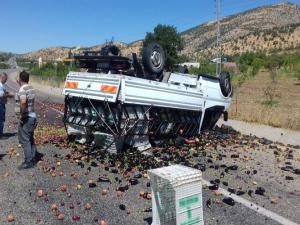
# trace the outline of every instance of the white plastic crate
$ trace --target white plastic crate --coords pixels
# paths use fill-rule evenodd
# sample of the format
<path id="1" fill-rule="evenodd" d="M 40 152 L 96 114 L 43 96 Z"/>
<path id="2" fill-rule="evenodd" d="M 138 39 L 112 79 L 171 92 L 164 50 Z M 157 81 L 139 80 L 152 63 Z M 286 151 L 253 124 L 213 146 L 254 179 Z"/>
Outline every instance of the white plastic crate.
<path id="1" fill-rule="evenodd" d="M 203 217 L 202 194 L 202 187 L 201 182 L 202 176 L 201 171 L 188 167 L 180 165 L 175 165 L 151 170 L 149 172 L 151 181 L 152 193 L 152 204 L 153 220 L 152 225 L 204 225 Z"/>

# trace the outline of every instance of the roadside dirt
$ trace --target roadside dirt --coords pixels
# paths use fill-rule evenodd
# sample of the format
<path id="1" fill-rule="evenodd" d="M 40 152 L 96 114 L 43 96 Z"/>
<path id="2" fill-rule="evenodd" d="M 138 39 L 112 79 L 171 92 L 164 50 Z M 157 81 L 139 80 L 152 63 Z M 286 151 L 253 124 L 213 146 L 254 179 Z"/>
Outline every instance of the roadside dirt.
<path id="1" fill-rule="evenodd" d="M 221 118 L 218 123 L 218 125 L 222 125 L 223 124 L 227 126 L 231 126 L 234 129 L 239 131 L 243 134 L 250 135 L 254 135 L 261 138 L 265 137 L 266 138 L 275 142 L 278 142 L 286 144 L 296 145 L 300 145 L 300 132 L 281 128 L 275 128 L 270 126 L 253 123 L 243 122 L 244 121 L 230 120 L 226 122 L 224 122 Z"/>

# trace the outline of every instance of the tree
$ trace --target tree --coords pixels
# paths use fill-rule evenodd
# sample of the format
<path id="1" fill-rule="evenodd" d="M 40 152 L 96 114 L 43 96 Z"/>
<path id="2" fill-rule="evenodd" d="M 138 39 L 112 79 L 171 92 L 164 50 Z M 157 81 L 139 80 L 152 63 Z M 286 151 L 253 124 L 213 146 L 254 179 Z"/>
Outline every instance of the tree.
<path id="1" fill-rule="evenodd" d="M 277 72 L 283 65 L 284 63 L 283 56 L 274 54 L 272 55 L 271 55 L 266 58 L 265 67 L 270 71 L 270 75 L 272 80 L 272 82 L 276 82 Z"/>
<path id="2" fill-rule="evenodd" d="M 263 58 L 258 57 L 254 59 L 252 63 L 252 74 L 250 75 L 255 76 L 264 65 L 264 58 Z"/>
<path id="3" fill-rule="evenodd" d="M 238 56 L 237 61 L 238 66 L 241 73 L 248 75 L 255 76 L 262 67 L 264 66 L 266 57 L 263 53 L 259 53 L 247 52 Z"/>
<path id="4" fill-rule="evenodd" d="M 144 47 L 153 42 L 155 42 L 161 45 L 165 52 L 166 56 L 166 69 L 171 70 L 175 68 L 175 65 L 179 63 L 181 59 L 179 55 L 178 55 L 181 50 L 183 50 L 184 44 L 183 40 L 175 27 L 173 26 L 158 24 L 154 29 L 153 33 L 151 32 L 146 34 L 145 39 L 143 43 L 143 47 Z"/>
<path id="5" fill-rule="evenodd" d="M 72 59 L 73 58 L 73 54 L 71 50 L 71 48 L 68 53 L 68 59 Z"/>

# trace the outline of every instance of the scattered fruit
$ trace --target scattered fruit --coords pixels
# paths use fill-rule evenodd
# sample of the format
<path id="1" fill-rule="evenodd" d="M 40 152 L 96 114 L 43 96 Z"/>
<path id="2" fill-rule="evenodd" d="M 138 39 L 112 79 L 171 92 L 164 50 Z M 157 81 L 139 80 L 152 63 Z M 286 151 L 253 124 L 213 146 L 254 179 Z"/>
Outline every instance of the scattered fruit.
<path id="1" fill-rule="evenodd" d="M 67 190 L 67 186 L 66 185 L 62 185 L 60 188 L 61 193 L 62 192 L 66 192 Z"/>
<path id="2" fill-rule="evenodd" d="M 92 206 L 90 203 L 86 203 L 85 205 L 85 209 L 88 210 L 89 210 L 93 207 Z"/>
<path id="3" fill-rule="evenodd" d="M 213 193 L 215 196 L 220 196 L 221 194 L 221 192 L 217 190 L 214 190 Z"/>
<path id="4" fill-rule="evenodd" d="M 52 212 L 53 210 L 57 210 L 58 209 L 56 204 L 54 203 L 52 205 L 51 203 L 51 208 Z"/>
<path id="5" fill-rule="evenodd" d="M 57 217 L 58 220 L 64 220 L 64 214 L 60 213 Z"/>
<path id="6" fill-rule="evenodd" d="M 73 215 L 72 218 L 73 221 L 79 221 L 80 220 L 80 216 L 78 215 Z"/>
<path id="7" fill-rule="evenodd" d="M 286 176 L 286 178 L 285 176 L 286 180 L 294 180 L 294 178 L 290 176 Z"/>
<path id="8" fill-rule="evenodd" d="M 260 195 L 262 195 L 262 197 L 265 193 L 265 189 L 263 187 L 259 187 L 255 190 L 255 194 Z"/>
<path id="9" fill-rule="evenodd" d="M 151 193 L 147 193 L 147 197 L 145 197 L 149 200 L 153 199 L 152 198 L 152 194 Z"/>
<path id="10" fill-rule="evenodd" d="M 89 188 L 95 188 L 97 185 L 96 184 L 93 180 L 89 180 L 88 183 Z"/>
<path id="11" fill-rule="evenodd" d="M 99 225 L 107 225 L 105 221 L 103 220 L 102 219 L 99 223 Z"/>
<path id="12" fill-rule="evenodd" d="M 43 198 L 44 194 L 43 190 L 39 189 L 41 190 L 38 190 L 36 196 L 37 194 L 37 197 L 41 198 L 42 196 Z"/>
<path id="13" fill-rule="evenodd" d="M 122 197 L 124 192 L 120 191 L 117 191 L 117 197 Z"/>
<path id="14" fill-rule="evenodd" d="M 107 189 L 103 189 L 101 192 L 102 195 L 104 196 L 108 194 L 108 190 Z"/>
<path id="15" fill-rule="evenodd" d="M 120 204 L 119 207 L 121 210 L 125 210 L 126 208 L 127 207 L 123 204 Z"/>
<path id="16" fill-rule="evenodd" d="M 277 204 L 278 203 L 278 199 L 274 198 L 271 198 L 271 203 L 273 204 Z"/>
<path id="17" fill-rule="evenodd" d="M 7 217 L 7 221 L 10 222 L 16 221 L 15 220 L 15 216 L 13 214 L 9 214 Z"/>
<path id="18" fill-rule="evenodd" d="M 235 201 L 230 197 L 227 197 L 223 199 L 223 202 L 231 206 L 234 206 L 235 205 Z"/>

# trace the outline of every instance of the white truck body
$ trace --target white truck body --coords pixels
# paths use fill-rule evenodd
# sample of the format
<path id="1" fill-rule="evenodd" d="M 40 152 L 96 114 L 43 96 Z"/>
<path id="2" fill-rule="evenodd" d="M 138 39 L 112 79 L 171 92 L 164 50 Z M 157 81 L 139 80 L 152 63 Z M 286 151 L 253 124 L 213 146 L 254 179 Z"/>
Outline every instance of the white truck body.
<path id="1" fill-rule="evenodd" d="M 162 107 L 188 110 L 195 111 L 205 111 L 205 109 L 215 106 L 223 106 L 225 112 L 228 108 L 231 101 L 231 96 L 226 97 L 222 94 L 218 79 L 210 79 L 206 77 L 193 75 L 180 74 L 172 73 L 167 83 L 148 80 L 140 78 L 116 74 L 109 74 L 78 72 L 70 72 L 67 76 L 63 94 L 67 96 L 72 96 L 114 103 L 119 101 L 123 104 L 130 104 Z"/>
<path id="2" fill-rule="evenodd" d="M 106 142 L 111 143 L 113 139 L 114 147 L 112 152 L 116 152 L 126 143 L 129 145 L 144 149 L 150 147 L 149 140 L 149 136 L 153 135 L 160 139 L 165 135 L 175 135 L 184 127 L 186 136 L 194 136 L 199 133 L 204 129 L 209 129 L 215 125 L 221 114 L 226 112 L 231 102 L 231 95 L 225 96 L 222 93 L 219 79 L 208 76 L 199 76 L 187 74 L 174 73 L 168 74 L 167 79 L 161 82 L 118 74 L 104 73 L 70 72 L 67 76 L 63 93 L 68 98 L 75 98 L 78 103 L 72 104 L 79 109 L 70 109 L 73 107 L 67 107 L 66 111 L 73 112 L 68 114 L 66 121 L 69 135 L 81 136 L 78 142 L 85 143 L 90 135 L 94 137 L 94 144 L 105 137 Z M 80 106 L 82 100 L 88 102 Z M 88 110 L 87 103 L 92 106 Z M 109 117 L 107 113 L 115 114 Z M 97 124 L 101 124 L 96 130 Z M 110 123 L 105 120 L 110 119 Z"/>

